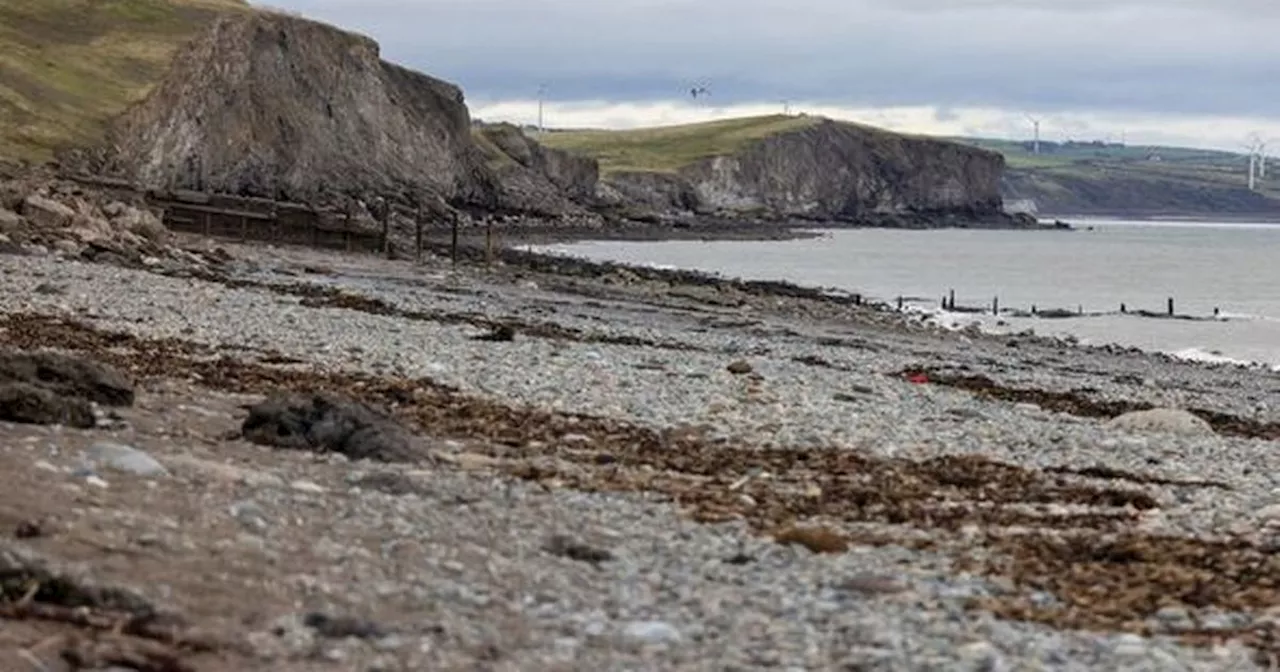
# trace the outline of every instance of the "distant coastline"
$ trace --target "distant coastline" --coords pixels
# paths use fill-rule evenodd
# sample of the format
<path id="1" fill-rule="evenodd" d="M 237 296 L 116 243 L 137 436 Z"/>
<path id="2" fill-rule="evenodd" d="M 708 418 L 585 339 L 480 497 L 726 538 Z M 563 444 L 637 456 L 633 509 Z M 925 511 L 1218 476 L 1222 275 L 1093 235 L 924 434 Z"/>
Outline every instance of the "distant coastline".
<path id="1" fill-rule="evenodd" d="M 1273 212 L 1253 213 L 1214 213 L 1167 211 L 1128 211 L 1118 210 L 1081 213 L 1040 214 L 1037 216 L 1042 222 L 1057 219 L 1069 222 L 1077 222 L 1087 225 L 1090 220 L 1098 220 L 1111 219 L 1137 221 L 1173 221 L 1199 223 L 1216 223 L 1267 224 L 1280 225 L 1280 213 Z"/>

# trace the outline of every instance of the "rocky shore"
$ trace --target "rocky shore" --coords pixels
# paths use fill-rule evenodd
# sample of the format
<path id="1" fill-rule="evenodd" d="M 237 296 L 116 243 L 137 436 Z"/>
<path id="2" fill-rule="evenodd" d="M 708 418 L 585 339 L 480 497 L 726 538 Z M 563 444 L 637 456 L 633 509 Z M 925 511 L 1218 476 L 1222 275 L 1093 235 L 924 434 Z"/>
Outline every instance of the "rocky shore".
<path id="1" fill-rule="evenodd" d="M 1077 348 L 1049 339 L 942 333 L 846 295 L 612 266 L 579 266 L 507 250 L 493 268 L 431 256 L 421 264 L 297 249 L 225 245 L 177 236 L 165 242 L 167 264 L 132 264 L 28 246 L 0 254 L 0 462 L 8 475 L 0 503 L 3 656 L 35 669 L 234 670 L 686 669 L 1261 670 L 1280 652 L 1276 548 L 1280 376 L 1259 370 L 1185 363 L 1131 351 Z M 64 415 L 30 413 L 31 401 L 56 395 L 80 400 Z M 32 366 L 50 348 L 80 365 Z"/>

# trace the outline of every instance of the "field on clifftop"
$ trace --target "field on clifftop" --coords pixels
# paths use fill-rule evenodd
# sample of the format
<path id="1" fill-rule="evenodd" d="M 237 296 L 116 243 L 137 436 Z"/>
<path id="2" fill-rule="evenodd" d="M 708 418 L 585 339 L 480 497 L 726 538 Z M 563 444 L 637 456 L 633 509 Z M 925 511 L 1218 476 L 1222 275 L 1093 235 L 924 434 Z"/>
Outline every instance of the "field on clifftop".
<path id="1" fill-rule="evenodd" d="M 628 130 L 563 130 L 549 131 L 538 138 L 543 145 L 597 158 L 602 173 L 629 171 L 647 171 L 670 172 L 704 158 L 731 154 L 750 142 L 782 133 L 808 128 L 822 121 L 820 117 L 772 115 Z"/>
<path id="2" fill-rule="evenodd" d="M 0 156 L 40 161 L 50 159 L 54 148 L 98 140 L 108 119 L 142 97 L 161 79 L 176 48 L 199 32 L 220 12 L 249 10 L 246 0 L 0 0 Z"/>

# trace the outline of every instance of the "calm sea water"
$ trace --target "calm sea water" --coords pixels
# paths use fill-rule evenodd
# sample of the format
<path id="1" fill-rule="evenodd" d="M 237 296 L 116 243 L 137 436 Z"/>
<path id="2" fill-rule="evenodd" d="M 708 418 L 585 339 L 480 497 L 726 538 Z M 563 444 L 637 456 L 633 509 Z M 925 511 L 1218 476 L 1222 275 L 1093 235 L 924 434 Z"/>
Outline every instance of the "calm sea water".
<path id="1" fill-rule="evenodd" d="M 1041 334 L 1075 335 L 1084 342 L 1121 344 L 1202 359 L 1222 358 L 1280 365 L 1280 225 L 1075 219 L 1078 230 L 1033 232 L 961 230 L 904 231 L 881 229 L 831 230 L 814 239 L 779 242 L 589 242 L 544 247 L 539 249 L 593 259 L 703 270 L 741 278 L 786 280 L 805 285 L 839 288 L 888 301 L 904 295 L 915 309 L 937 310 L 943 295 L 954 289 L 958 306 L 990 306 L 997 295 L 1002 309 L 1059 308 L 1104 314 L 1065 319 L 940 314 L 938 319 L 963 325 L 978 320 L 989 331 L 1020 331 L 1031 327 Z M 1223 319 L 1204 321 L 1165 320 L 1118 314 L 1122 302 L 1130 310 L 1164 311 L 1171 296 L 1177 313 L 1211 318 L 1216 307 Z"/>

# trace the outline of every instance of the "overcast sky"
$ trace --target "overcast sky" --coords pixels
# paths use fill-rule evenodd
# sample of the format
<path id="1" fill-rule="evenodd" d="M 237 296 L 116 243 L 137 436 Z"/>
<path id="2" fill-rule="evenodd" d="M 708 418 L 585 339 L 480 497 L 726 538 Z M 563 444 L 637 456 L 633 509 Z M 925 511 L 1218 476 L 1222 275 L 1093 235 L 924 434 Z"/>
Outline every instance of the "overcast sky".
<path id="1" fill-rule="evenodd" d="M 462 85 L 474 116 L 533 122 L 539 85 L 546 84 L 547 125 L 629 126 L 783 109 L 783 99 L 796 109 L 875 122 L 902 130 L 935 133 L 979 133 L 1005 137 L 1030 134 L 1025 113 L 1042 119 L 1043 137 L 1168 142 L 1238 149 L 1252 130 L 1280 139 L 1280 0 L 273 0 L 270 4 L 365 33 L 382 43 L 384 57 Z M 694 102 L 688 93 L 693 86 L 707 86 L 711 95 Z"/>

